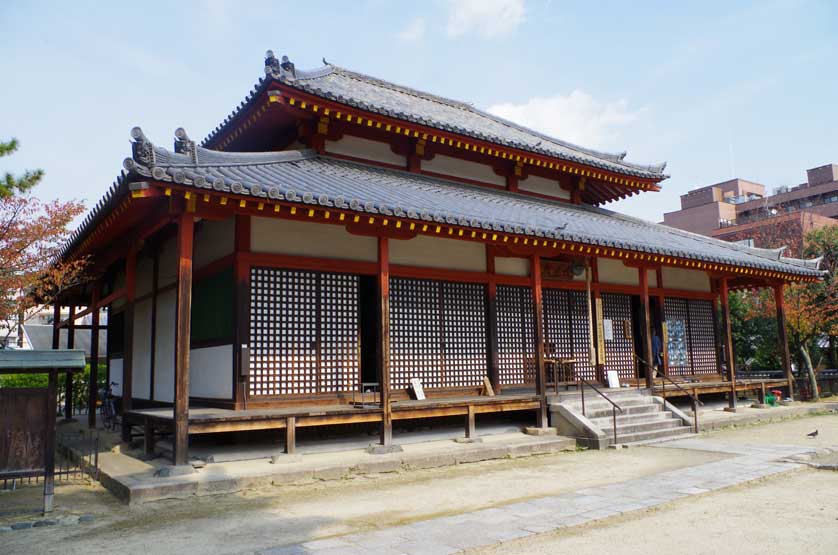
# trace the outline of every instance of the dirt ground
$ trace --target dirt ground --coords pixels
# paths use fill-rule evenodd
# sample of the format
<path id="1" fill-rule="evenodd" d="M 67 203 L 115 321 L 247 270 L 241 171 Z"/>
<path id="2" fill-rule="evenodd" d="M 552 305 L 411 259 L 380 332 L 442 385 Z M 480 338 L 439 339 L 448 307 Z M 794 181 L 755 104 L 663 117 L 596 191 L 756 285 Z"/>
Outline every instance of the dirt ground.
<path id="1" fill-rule="evenodd" d="M 825 415 L 791 419 L 782 422 L 768 425 L 748 425 L 713 433 L 712 437 L 728 441 L 758 444 L 769 444 L 773 443 L 791 445 L 799 445 L 809 447 L 821 447 L 838 446 L 838 414 Z M 819 435 L 815 438 L 811 438 L 806 435 L 817 430 Z"/>
<path id="2" fill-rule="evenodd" d="M 725 454 L 650 447 L 634 447 L 626 450 L 590 451 L 494 461 L 443 468 L 261 489 L 237 494 L 158 502 L 128 508 L 97 486 L 58 487 L 56 505 L 96 516 L 92 523 L 9 532 L 0 535 L 3 553 L 241 553 L 267 547 L 386 527 L 443 515 L 454 514 L 641 477 L 718 460 Z M 705 540 L 704 525 L 727 536 L 722 545 L 729 549 L 733 539 L 744 550 L 773 543 L 801 539 L 836 538 L 821 516 L 829 512 L 829 525 L 838 530 L 836 496 L 804 495 L 805 491 L 825 492 L 838 487 L 838 473 L 808 470 L 793 478 L 783 477 L 761 486 L 728 491 L 688 500 L 627 520 L 625 545 L 603 527 L 584 527 L 614 550 L 618 544 L 627 553 L 661 536 L 672 534 L 670 552 L 683 552 L 684 544 L 675 531 L 687 532 L 697 540 Z M 711 434 L 714 439 L 731 442 L 796 444 L 826 447 L 838 445 L 838 415 L 797 419 L 763 426 L 752 426 Z M 792 511 L 794 526 L 768 525 L 788 509 Z M 555 553 L 555 545 L 533 543 L 533 550 Z M 16 493 L 0 495 L 0 505 L 7 506 Z M 813 527 L 823 527 L 818 534 L 802 533 L 811 522 Z M 810 481 L 795 487 L 783 487 L 797 479 Z M 813 440 L 805 435 L 817 428 L 820 436 Z M 643 518 L 666 518 L 667 526 Z M 575 532 L 560 535 L 563 541 L 573 540 Z M 688 511 L 678 518 L 667 516 L 680 511 Z M 720 496 L 719 504 L 704 500 Z M 580 545 L 588 541 L 586 536 L 577 540 Z"/>
<path id="3" fill-rule="evenodd" d="M 784 554 L 797 553 L 833 555 L 838 551 L 838 496 L 812 496 L 804 492 L 838 491 L 838 472 L 807 470 L 696 497 L 686 498 L 655 509 L 503 544 L 499 547 L 469 552 L 482 555 L 572 553 L 576 555 L 600 555 L 607 552 L 625 554 L 648 554 L 651 546 L 654 552 L 704 554 L 730 553 L 745 554 Z"/>
<path id="4" fill-rule="evenodd" d="M 306 541 L 315 538 L 391 526 L 442 515 L 458 513 L 625 480 L 720 459 L 724 456 L 712 453 L 694 453 L 688 456 L 682 451 L 647 447 L 619 451 L 562 453 L 553 455 L 483 462 L 452 467 L 271 488 L 237 494 L 150 503 L 131 508 L 116 504 L 107 492 L 92 486 L 82 496 L 80 489 L 63 495 L 60 487 L 56 496 L 56 505 L 73 505 L 75 511 L 96 514 L 94 523 L 5 533 L 3 553 L 157 553 L 161 552 L 238 553 L 274 545 Z"/>

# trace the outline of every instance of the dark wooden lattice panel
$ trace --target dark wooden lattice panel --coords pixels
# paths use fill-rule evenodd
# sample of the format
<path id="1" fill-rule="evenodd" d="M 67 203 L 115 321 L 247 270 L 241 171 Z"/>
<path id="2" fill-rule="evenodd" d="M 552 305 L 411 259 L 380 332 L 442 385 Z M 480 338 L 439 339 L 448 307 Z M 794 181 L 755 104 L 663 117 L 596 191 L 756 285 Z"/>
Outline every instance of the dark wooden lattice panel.
<path id="1" fill-rule="evenodd" d="M 689 338 L 693 374 L 715 374 L 719 373 L 715 344 L 716 338 L 715 320 L 712 301 L 697 299 L 689 299 L 688 304 Z"/>
<path id="2" fill-rule="evenodd" d="M 449 387 L 474 387 L 482 385 L 483 379 L 487 374 L 488 364 L 486 311 L 486 286 L 482 284 L 470 283 L 442 282 L 443 311 L 444 363 L 444 386 Z"/>
<path id="3" fill-rule="evenodd" d="M 692 375 L 692 364 L 690 354 L 690 341 L 688 304 L 686 299 L 666 297 L 664 301 L 664 316 L 667 326 L 667 345 L 665 346 L 667 354 L 668 371 L 670 375 Z"/>
<path id="4" fill-rule="evenodd" d="M 572 320 L 570 306 L 569 291 L 558 289 L 552 289 L 544 288 L 543 293 L 543 306 L 545 353 L 547 357 L 564 358 L 573 358 L 574 353 Z"/>
<path id="5" fill-rule="evenodd" d="M 404 278 L 390 278 L 390 363 L 391 387 L 398 389 L 408 388 L 410 378 L 419 378 L 424 387 L 442 387 L 443 346 L 441 323 L 442 316 L 441 305 L 441 294 L 438 282 L 427 280 Z"/>
<path id="6" fill-rule="evenodd" d="M 360 365 L 359 276 L 348 274 L 333 274 L 325 273 L 319 275 L 320 281 L 320 392 L 352 391 L 357 385 Z"/>
<path id="7" fill-rule="evenodd" d="M 590 335 L 589 298 L 586 291 L 569 291 L 569 299 L 571 310 L 571 321 L 573 332 L 573 347 L 574 357 L 576 361 L 574 365 L 575 370 L 578 375 L 588 380 L 596 380 L 596 369 L 591 363 Z"/>
<path id="8" fill-rule="evenodd" d="M 534 311 L 531 288 L 519 286 L 498 285 L 496 301 L 497 311 L 497 339 L 499 376 L 501 385 L 531 384 L 535 382 L 535 366 L 534 362 L 535 348 Z"/>
<path id="9" fill-rule="evenodd" d="M 357 276 L 254 267 L 251 271 L 251 316 L 250 329 L 251 371 L 249 391 L 250 396 L 272 396 L 312 394 L 350 390 L 357 381 L 360 369 L 359 358 L 359 282 Z"/>
<path id="10" fill-rule="evenodd" d="M 390 323 L 391 383 L 393 388 L 406 388 L 411 378 L 419 378 L 425 388 L 479 386 L 487 373 L 486 294 L 485 285 L 404 278 L 391 278 Z"/>
<path id="11" fill-rule="evenodd" d="M 635 379 L 634 341 L 632 333 L 633 328 L 631 296 L 622 294 L 602 293 L 603 320 L 611 320 L 612 334 L 610 340 L 606 334 L 605 347 L 606 358 L 604 367 L 606 371 L 616 371 L 621 379 Z"/>

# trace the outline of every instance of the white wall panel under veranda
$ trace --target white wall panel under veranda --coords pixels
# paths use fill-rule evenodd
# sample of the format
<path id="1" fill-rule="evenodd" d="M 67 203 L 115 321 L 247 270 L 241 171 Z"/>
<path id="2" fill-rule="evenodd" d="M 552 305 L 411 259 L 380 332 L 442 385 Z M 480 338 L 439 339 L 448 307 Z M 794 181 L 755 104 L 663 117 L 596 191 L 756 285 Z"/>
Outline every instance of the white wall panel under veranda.
<path id="1" fill-rule="evenodd" d="M 222 221 L 204 220 L 196 227 L 193 261 L 193 268 L 199 268 L 234 252 L 235 221 L 233 217 Z"/>
<path id="2" fill-rule="evenodd" d="M 339 141 L 326 141 L 325 146 L 326 153 L 333 153 L 368 160 L 397 165 L 404 167 L 406 164 L 406 157 L 394 153 L 391 149 L 389 143 L 377 141 L 346 135 Z"/>
<path id="3" fill-rule="evenodd" d="M 373 262 L 377 260 L 377 239 L 373 237 L 359 236 L 348 233 L 343 225 L 328 225 L 280 219 L 255 217 L 251 222 L 251 250 L 255 252 L 364 261 Z"/>
<path id="4" fill-rule="evenodd" d="M 390 264 L 405 265 L 482 272 L 486 272 L 486 265 L 485 246 L 480 243 L 420 235 L 410 240 L 393 240 L 389 241 Z"/>
<path id="5" fill-rule="evenodd" d="M 123 358 L 112 358 L 109 362 L 109 366 L 110 382 L 114 384 L 111 390 L 113 395 L 120 397 L 122 396 L 123 370 L 124 363 L 123 362 Z"/>
<path id="6" fill-rule="evenodd" d="M 484 164 L 463 160 L 456 158 L 437 154 L 432 160 L 421 162 L 421 169 L 424 171 L 433 172 L 438 174 L 468 179 L 502 186 L 506 186 L 506 178 L 495 173 L 491 166 Z"/>
<path id="7" fill-rule="evenodd" d="M 530 176 L 518 183 L 518 187 L 520 191 L 532 192 L 561 199 L 570 200 L 570 193 L 559 185 L 559 181 L 537 176 Z"/>
<path id="8" fill-rule="evenodd" d="M 154 358 L 155 364 L 154 401 L 172 402 L 174 398 L 174 359 L 175 343 L 176 291 L 169 290 L 159 294 L 156 315 L 155 333 L 156 331 Z"/>
<path id="9" fill-rule="evenodd" d="M 150 392 L 151 360 L 151 311 L 152 303 L 150 298 L 136 303 L 134 307 L 134 314 L 132 348 L 132 397 L 140 399 L 149 399 Z"/>
<path id="10" fill-rule="evenodd" d="M 663 287 L 667 289 L 677 289 L 693 291 L 707 292 L 711 292 L 710 279 L 706 272 L 698 270 L 691 270 L 682 268 L 662 267 L 662 277 Z"/>
<path id="11" fill-rule="evenodd" d="M 639 286 L 639 273 L 637 268 L 626 266 L 622 260 L 602 258 L 598 258 L 597 262 L 598 278 L 600 283 Z"/>
<path id="12" fill-rule="evenodd" d="M 190 396 L 217 399 L 232 399 L 233 395 L 232 386 L 232 345 L 218 346 L 194 349 L 190 350 Z"/>

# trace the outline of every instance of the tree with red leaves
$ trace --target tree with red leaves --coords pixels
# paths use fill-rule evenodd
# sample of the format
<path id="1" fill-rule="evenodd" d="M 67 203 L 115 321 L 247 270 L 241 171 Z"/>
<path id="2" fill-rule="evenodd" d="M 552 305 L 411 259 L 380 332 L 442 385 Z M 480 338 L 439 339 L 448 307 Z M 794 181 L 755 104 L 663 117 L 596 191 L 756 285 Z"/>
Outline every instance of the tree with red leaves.
<path id="1" fill-rule="evenodd" d="M 43 170 L 34 170 L 17 177 L 7 172 L 0 181 L 0 347 L 4 346 L 11 332 L 16 328 L 20 329 L 24 321 L 42 305 L 51 303 L 59 291 L 81 279 L 85 265 L 84 259 L 58 263 L 57 256 L 62 245 L 69 237 L 69 225 L 85 209 L 81 203 L 74 201 L 64 202 L 58 201 L 44 202 L 30 195 L 30 191 L 43 177 Z M 0 141 L 0 158 L 13 153 L 18 147 L 17 141 L 13 139 L 7 142 Z M 18 333 L 19 346 L 23 336 Z"/>

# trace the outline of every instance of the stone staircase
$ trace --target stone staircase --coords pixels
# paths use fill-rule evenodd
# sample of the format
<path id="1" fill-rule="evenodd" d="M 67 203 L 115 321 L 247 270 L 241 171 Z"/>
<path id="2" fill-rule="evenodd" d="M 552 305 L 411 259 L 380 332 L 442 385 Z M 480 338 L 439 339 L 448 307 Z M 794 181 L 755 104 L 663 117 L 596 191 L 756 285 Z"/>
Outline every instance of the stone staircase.
<path id="1" fill-rule="evenodd" d="M 669 403 L 664 403 L 662 399 L 649 394 L 648 390 L 602 388 L 601 391 L 622 408 L 624 412 L 616 411 L 617 444 L 629 444 L 651 440 L 663 439 L 688 434 L 693 431 L 689 418 Z M 585 411 L 583 415 L 581 397 L 578 391 L 561 392 L 550 399 L 550 411 L 551 425 L 557 428 L 560 435 L 575 437 L 578 443 L 584 446 L 601 449 L 605 448 L 614 443 L 614 421 L 611 404 L 592 389 L 585 388 Z"/>

